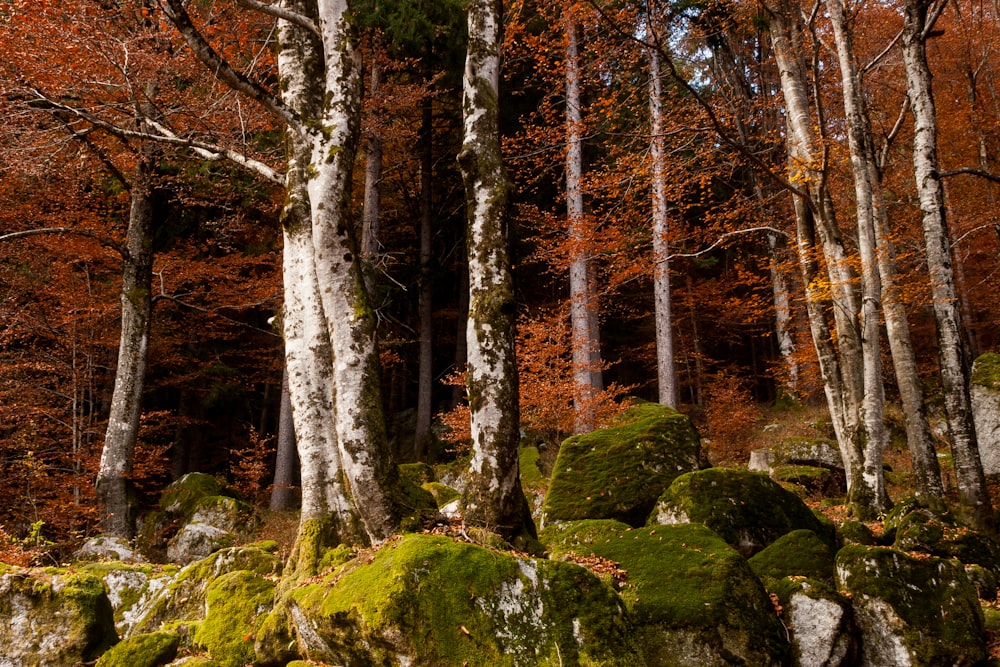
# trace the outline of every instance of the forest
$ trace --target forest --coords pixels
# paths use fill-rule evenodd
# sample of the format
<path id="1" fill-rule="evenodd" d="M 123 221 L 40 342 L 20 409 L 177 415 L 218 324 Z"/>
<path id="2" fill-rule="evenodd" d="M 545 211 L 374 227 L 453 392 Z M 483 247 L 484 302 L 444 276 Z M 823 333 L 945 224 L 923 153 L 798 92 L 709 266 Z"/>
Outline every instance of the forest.
<path id="1" fill-rule="evenodd" d="M 1000 122 L 1000 9 L 984 0 L 902 0 L 887 3 L 789 0 L 590 1 L 498 0 L 3 0 L 0 4 L 0 108 L 0 494 L 3 549 L 39 547 L 61 555 L 97 532 L 134 537 L 136 516 L 172 481 L 191 471 L 214 474 L 263 507 L 301 507 L 300 539 L 319 521 L 329 542 L 379 543 L 399 530 L 397 463 L 469 460 L 464 519 L 510 538 L 535 533 L 516 475 L 519 441 L 556 449 L 565 437 L 604 425 L 633 398 L 662 403 L 691 416 L 715 461 L 746 463 L 749 433 L 778 405 L 817 406 L 826 413 L 846 468 L 849 512 L 863 520 L 881 516 L 892 506 L 882 470 L 890 415 L 904 427 L 916 494 L 928 499 L 955 498 L 971 526 L 990 528 L 994 518 L 968 401 L 971 361 L 997 347 Z"/>

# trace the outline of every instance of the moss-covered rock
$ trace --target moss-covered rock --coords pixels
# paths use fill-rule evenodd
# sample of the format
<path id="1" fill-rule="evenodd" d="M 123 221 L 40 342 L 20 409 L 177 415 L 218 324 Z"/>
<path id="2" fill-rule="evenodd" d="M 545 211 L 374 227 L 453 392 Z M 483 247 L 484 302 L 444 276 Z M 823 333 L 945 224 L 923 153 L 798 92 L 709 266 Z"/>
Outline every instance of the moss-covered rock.
<path id="1" fill-rule="evenodd" d="M 438 508 L 448 503 L 460 498 L 460 493 L 454 489 L 438 482 L 430 482 L 422 485 L 421 488 L 430 493 L 434 499 Z"/>
<path id="2" fill-rule="evenodd" d="M 988 475 L 1000 474 L 1000 354 L 988 353 L 977 358 L 973 365 L 970 383 L 970 399 L 980 456 L 984 471 Z"/>
<path id="3" fill-rule="evenodd" d="M 272 582 L 250 571 L 238 570 L 222 575 L 213 581 L 206 592 L 207 612 L 205 618 L 194 633 L 194 643 L 206 648 L 213 661 L 221 667 L 240 667 L 254 660 L 254 638 L 273 602 L 275 586 Z"/>
<path id="4" fill-rule="evenodd" d="M 834 576 L 834 554 L 827 543 L 810 530 L 800 529 L 788 533 L 777 539 L 770 545 L 749 559 L 749 564 L 755 573 L 762 578 L 780 579 L 792 576 L 808 578 L 832 584 Z"/>
<path id="5" fill-rule="evenodd" d="M 699 524 L 651 527 L 634 529 L 620 522 L 595 520 L 569 523 L 544 529 L 540 537 L 555 557 L 573 554 L 599 557 L 616 563 L 628 574 L 620 592 L 637 626 L 637 635 L 648 666 L 685 665 L 702 667 L 737 664 L 754 665 L 782 665 L 788 647 L 786 635 L 765 590 L 744 559 L 711 530 Z"/>
<path id="6" fill-rule="evenodd" d="M 519 471 L 522 488 L 531 508 L 533 519 L 537 522 L 541 520 L 541 512 L 548 486 L 548 478 L 544 475 L 540 466 L 541 452 L 537 446 L 525 446 L 519 450 Z"/>
<path id="7" fill-rule="evenodd" d="M 99 577 L 102 581 L 113 611 L 116 629 L 120 636 L 126 636 L 139 618 L 141 611 L 154 595 L 165 587 L 172 581 L 178 570 L 175 566 L 160 566 L 148 564 L 131 564 L 111 562 L 86 564 L 80 571 Z"/>
<path id="8" fill-rule="evenodd" d="M 398 466 L 400 477 L 408 480 L 417 486 L 421 486 L 427 483 L 436 481 L 435 473 L 432 467 L 426 463 L 418 462 L 414 463 L 401 464 Z"/>
<path id="9" fill-rule="evenodd" d="M 836 528 L 838 546 L 855 545 L 863 545 L 870 546 L 876 544 L 876 539 L 874 534 L 870 528 L 862 522 L 852 519 L 841 522 Z"/>
<path id="10" fill-rule="evenodd" d="M 832 495 L 843 494 L 845 490 L 844 474 L 824 467 L 800 465 L 780 465 L 773 468 L 769 476 L 778 483 L 800 488 L 805 495 Z"/>
<path id="11" fill-rule="evenodd" d="M 561 445 L 542 509 L 542 525 L 563 521 L 590 519 L 616 519 L 634 526 L 643 525 L 661 493 L 678 475 L 706 467 L 707 462 L 702 452 L 698 434 L 687 417 L 667 407 L 656 404 L 639 404 L 624 413 L 616 426 L 569 438 Z"/>
<path id="12" fill-rule="evenodd" d="M 118 640 L 114 625 L 112 610 L 101 580 L 93 575 L 62 570 L 51 570 L 10 568 L 0 575 L 0 665 L 17 665 L 21 667 L 47 667 L 53 665 L 71 665 L 93 660 Z"/>
<path id="13" fill-rule="evenodd" d="M 73 555 L 73 561 L 78 562 L 101 561 L 111 561 L 137 563 L 148 562 L 136 549 L 125 540 L 120 537 L 109 535 L 101 535 L 88 539 Z"/>
<path id="14" fill-rule="evenodd" d="M 967 565 L 979 565 L 995 573 L 1000 573 L 1000 545 L 989 535 L 974 530 L 958 522 L 949 511 L 932 509 L 924 506 L 917 501 L 905 501 L 898 504 L 886 519 L 886 532 L 893 540 L 893 546 L 900 551 L 928 554 L 944 558 L 955 558 Z"/>
<path id="15" fill-rule="evenodd" d="M 238 535 L 248 533 L 256 522 L 252 507 L 241 501 L 227 496 L 215 495 L 200 498 L 190 503 L 187 509 L 190 513 L 180 530 L 169 542 L 167 548 L 167 556 L 173 562 L 185 564 L 206 557 L 214 551 L 235 545 Z"/>
<path id="16" fill-rule="evenodd" d="M 204 473 L 188 473 L 168 486 L 161 495 L 159 505 L 161 510 L 171 515 L 185 520 L 191 516 L 199 500 L 213 496 L 225 495 L 222 487 L 216 478 Z"/>
<path id="17" fill-rule="evenodd" d="M 650 519 L 650 524 L 702 523 L 713 530 L 745 556 L 749 557 L 790 531 L 800 529 L 811 530 L 829 544 L 834 544 L 832 527 L 822 521 L 794 494 L 785 489 L 765 475 L 737 469 L 712 468 L 683 475 L 677 478 L 661 496 Z"/>
<path id="18" fill-rule="evenodd" d="M 177 655 L 180 639 L 176 634 L 161 632 L 133 636 L 119 643 L 103 654 L 97 662 L 95 667 L 159 667 L 171 663 Z"/>
<path id="19" fill-rule="evenodd" d="M 437 536 L 409 535 L 392 541 L 374 553 L 354 559 L 316 583 L 309 583 L 290 592 L 286 616 L 298 646 L 299 657 L 335 664 L 366 665 L 639 665 L 643 663 L 630 639 L 625 608 L 612 590 L 585 569 L 570 563 L 522 558 Z"/>
<path id="20" fill-rule="evenodd" d="M 402 510 L 401 529 L 405 531 L 418 531 L 422 529 L 438 515 L 438 504 L 433 494 L 419 485 L 409 477 L 401 476 L 399 485 L 397 489 L 397 499 Z M 423 464 L 408 464 L 412 466 L 422 466 L 430 471 L 430 467 Z"/>
<path id="21" fill-rule="evenodd" d="M 873 665 L 976 665 L 988 656 L 983 616 L 976 592 L 958 561 L 927 556 L 915 558 L 890 547 L 846 546 L 836 556 L 836 578 L 838 589 L 851 598 L 856 622 L 861 632 L 862 663 Z"/>
<path id="22" fill-rule="evenodd" d="M 181 569 L 166 585 L 158 590 L 134 610 L 135 620 L 128 635 L 160 631 L 168 622 L 200 620 L 205 618 L 206 592 L 212 581 L 227 573 L 243 570 L 265 577 L 278 576 L 284 564 L 273 554 L 255 547 L 235 547 L 218 551 Z"/>

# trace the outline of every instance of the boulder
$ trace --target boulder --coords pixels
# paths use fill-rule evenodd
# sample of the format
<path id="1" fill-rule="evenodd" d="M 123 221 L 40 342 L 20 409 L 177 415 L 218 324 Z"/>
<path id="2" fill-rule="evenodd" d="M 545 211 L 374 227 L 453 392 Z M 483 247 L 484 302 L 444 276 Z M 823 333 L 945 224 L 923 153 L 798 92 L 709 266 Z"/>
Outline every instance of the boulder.
<path id="1" fill-rule="evenodd" d="M 602 559 L 603 568 L 623 579 L 620 592 L 636 626 L 636 636 L 649 667 L 665 666 L 711 667 L 738 664 L 761 666 L 784 664 L 788 643 L 785 632 L 766 591 L 743 557 L 712 531 L 699 524 L 656 526 L 634 529 L 620 522 L 601 520 L 568 523 L 543 530 L 540 537 L 555 557 Z"/>
<path id="2" fill-rule="evenodd" d="M 714 531 L 746 557 L 750 557 L 783 535 L 797 529 L 811 530 L 829 544 L 833 545 L 833 528 L 818 517 L 795 495 L 765 475 L 737 469 L 713 468 L 680 475 L 660 497 L 650 518 L 650 524 L 701 523 Z"/>
<path id="3" fill-rule="evenodd" d="M 100 535 L 88 539 L 73 555 L 74 560 L 79 562 L 100 561 L 114 561 L 130 563 L 140 563 L 149 561 L 145 557 L 132 547 L 127 541 L 120 537 L 109 535 Z"/>
<path id="4" fill-rule="evenodd" d="M 841 548 L 836 557 L 836 581 L 838 589 L 851 599 L 855 620 L 861 635 L 861 664 L 874 666 L 889 665 L 904 667 L 923 665 L 975 665 L 984 662 L 988 655 L 983 613 L 975 590 L 960 562 L 930 556 L 914 557 L 889 547 L 851 546 Z"/>
<path id="5" fill-rule="evenodd" d="M 177 568 L 173 566 L 161 566 L 112 562 L 101 562 L 84 565 L 82 571 L 97 577 L 102 581 L 113 612 L 116 630 L 120 636 L 126 637 L 139 619 L 140 612 L 152 597 L 171 583 L 177 572 Z"/>
<path id="6" fill-rule="evenodd" d="M 205 618 L 207 591 L 214 580 L 230 572 L 247 571 L 262 577 L 276 577 L 282 570 L 283 564 L 272 552 L 275 546 L 272 542 L 263 544 L 229 548 L 215 552 L 205 559 L 189 564 L 175 574 L 166 585 L 161 585 L 132 608 L 131 613 L 133 619 L 125 637 L 159 631 L 171 623 L 181 621 L 200 621 Z"/>
<path id="7" fill-rule="evenodd" d="M 62 570 L 9 568 L 0 573 L 0 667 L 48 667 L 54 665 L 73 665 L 92 661 L 119 639 L 115 631 L 112 609 L 101 580 L 93 575 Z"/>
<path id="8" fill-rule="evenodd" d="M 198 502 L 204 498 L 223 495 L 227 495 L 216 478 L 208 474 L 195 472 L 186 474 L 169 485 L 161 494 L 159 504 L 161 510 L 175 517 L 186 520 L 192 515 Z"/>
<path id="9" fill-rule="evenodd" d="M 687 417 L 666 406 L 642 403 L 629 409 L 613 427 L 571 437 L 563 443 L 557 457 L 542 509 L 541 524 L 588 519 L 616 519 L 634 526 L 643 526 L 661 492 L 679 475 L 707 467 L 698 434 Z"/>
<path id="10" fill-rule="evenodd" d="M 253 509 L 247 504 L 230 497 L 217 495 L 200 498 L 189 504 L 186 509 L 189 513 L 178 532 L 169 542 L 167 548 L 167 557 L 172 562 L 184 564 L 204 558 L 213 552 L 233 545 L 237 534 L 245 531 L 253 521 Z"/>
<path id="11" fill-rule="evenodd" d="M 752 471 L 769 473 L 773 467 L 780 465 L 801 465 L 826 468 L 843 474 L 844 466 L 840 453 L 835 441 L 822 437 L 790 437 L 785 438 L 762 450 L 753 450 L 750 457 Z"/>
<path id="12" fill-rule="evenodd" d="M 1000 545 L 989 535 L 972 529 L 962 524 L 947 510 L 928 508 L 912 497 L 898 502 L 885 521 L 885 532 L 894 539 L 893 546 L 900 551 L 927 554 L 944 558 L 954 558 L 966 565 L 978 565 L 995 573 L 1000 573 Z"/>
<path id="13" fill-rule="evenodd" d="M 264 650 L 285 649 L 290 638 L 295 653 L 256 656 L 260 662 L 285 664 L 296 658 L 332 664 L 359 665 L 552 665 L 643 665 L 642 660 L 630 638 L 626 609 L 613 590 L 586 569 L 571 563 L 525 558 L 440 536 L 413 534 L 390 540 L 374 553 L 367 552 L 333 570 L 321 580 L 313 580 L 290 591 L 258 633 L 256 645 Z"/>
<path id="14" fill-rule="evenodd" d="M 803 577 L 832 584 L 834 576 L 834 554 L 829 545 L 811 530 L 801 529 L 787 533 L 748 560 L 750 567 L 766 584 L 768 579 L 782 579 L 788 577 Z"/>
<path id="15" fill-rule="evenodd" d="M 254 643 L 250 640 L 256 633 L 273 604 L 275 585 L 263 576 L 247 570 L 236 570 L 214 579 L 208 587 L 206 597 L 206 615 L 204 621 L 198 625 L 193 638 L 195 645 L 206 648 L 216 667 L 242 667 L 254 661 Z"/>
<path id="16" fill-rule="evenodd" d="M 95 667 L 160 667 L 171 663 L 177 655 L 180 639 L 178 635 L 171 633 L 150 633 L 132 637 L 124 640 L 103 654 L 97 662 Z"/>
<path id="17" fill-rule="evenodd" d="M 970 399 L 980 456 L 985 474 L 992 475 L 1000 473 L 1000 354 L 986 353 L 974 360 L 970 381 Z"/>
<path id="18" fill-rule="evenodd" d="M 813 580 L 797 577 L 783 579 L 775 585 L 774 590 L 782 610 L 782 617 L 790 634 L 792 664 L 804 667 L 849 667 L 857 664 L 858 648 L 850 600 L 823 583 Z"/>
<path id="19" fill-rule="evenodd" d="M 795 490 L 800 489 L 805 496 L 824 497 L 843 495 L 846 490 L 846 478 L 843 472 L 824 467 L 788 464 L 775 466 L 769 473 L 772 479 Z"/>

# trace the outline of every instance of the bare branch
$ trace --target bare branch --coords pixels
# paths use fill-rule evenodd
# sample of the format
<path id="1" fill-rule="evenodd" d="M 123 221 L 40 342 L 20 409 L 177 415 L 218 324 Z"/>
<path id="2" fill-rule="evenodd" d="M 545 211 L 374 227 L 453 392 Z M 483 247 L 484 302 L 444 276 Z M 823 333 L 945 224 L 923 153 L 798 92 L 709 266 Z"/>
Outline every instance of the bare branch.
<path id="1" fill-rule="evenodd" d="M 877 65 L 889 52 L 895 44 L 899 41 L 904 31 L 900 29 L 893 38 L 880 53 L 875 56 L 869 63 L 859 69 L 858 74 L 862 75 Z"/>
<path id="2" fill-rule="evenodd" d="M 317 37 L 322 39 L 322 35 L 320 29 L 309 17 L 273 4 L 262 2 L 258 0 L 236 0 L 240 5 L 289 22 L 304 28 Z"/>
<path id="3" fill-rule="evenodd" d="M 214 75 L 218 79 L 233 89 L 250 97 L 283 122 L 294 128 L 298 128 L 299 124 L 298 116 L 276 96 L 259 84 L 237 71 L 221 56 L 214 49 L 195 26 L 183 5 L 183 0 L 159 0 L 162 9 L 180 33 L 194 54 Z"/>
<path id="4" fill-rule="evenodd" d="M 890 149 L 892 143 L 901 130 L 908 113 L 910 106 L 909 96 L 905 96 L 898 116 L 893 127 L 886 137 L 886 141 L 878 157 L 877 164 L 880 176 L 884 170 L 887 163 Z"/>
<path id="5" fill-rule="evenodd" d="M 981 169 L 968 167 L 962 167 L 952 170 L 942 171 L 938 173 L 939 177 L 944 178 L 962 174 L 973 175 L 990 181 L 996 183 L 1000 183 L 1000 175 Z"/>
<path id="6" fill-rule="evenodd" d="M 65 227 L 52 227 L 18 231 L 0 235 L 0 242 L 8 241 L 37 235 L 56 234 L 67 234 L 81 236 L 93 239 L 103 246 L 114 250 L 123 257 L 127 255 L 127 249 L 117 242 L 107 237 L 100 235 L 88 230 L 84 230 Z"/>
<path id="7" fill-rule="evenodd" d="M 764 231 L 773 234 L 779 235 L 787 238 L 791 236 L 785 231 L 769 226 L 761 226 L 731 231 L 720 235 L 714 243 L 703 249 L 693 253 L 680 253 L 671 255 L 666 259 L 683 258 L 691 258 L 700 256 L 712 251 L 723 244 L 726 239 L 733 236 Z"/>

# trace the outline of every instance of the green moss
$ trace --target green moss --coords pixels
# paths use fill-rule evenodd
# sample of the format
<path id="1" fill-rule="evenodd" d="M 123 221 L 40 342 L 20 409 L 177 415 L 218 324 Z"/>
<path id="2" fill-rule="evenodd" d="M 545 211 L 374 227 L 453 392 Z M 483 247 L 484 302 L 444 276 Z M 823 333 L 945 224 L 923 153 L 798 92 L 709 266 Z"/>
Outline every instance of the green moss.
<path id="1" fill-rule="evenodd" d="M 519 469 L 522 486 L 527 489 L 544 489 L 547 485 L 547 480 L 539 467 L 540 455 L 539 447 L 531 446 L 520 448 L 519 457 Z"/>
<path id="2" fill-rule="evenodd" d="M 177 516 L 188 517 L 193 513 L 195 506 L 199 500 L 206 497 L 223 495 L 221 486 L 213 476 L 203 473 L 189 473 L 168 486 L 161 495 L 159 506 L 161 510 Z"/>
<path id="3" fill-rule="evenodd" d="M 801 529 L 785 534 L 763 550 L 749 559 L 748 564 L 760 578 L 768 577 L 778 579 L 790 576 L 806 577 L 832 584 L 834 575 L 834 555 L 829 546 L 812 531 Z"/>
<path id="4" fill-rule="evenodd" d="M 888 626 L 900 639 L 914 658 L 914 664 L 960 664 L 975 664 L 987 656 L 983 615 L 976 592 L 958 561 L 929 557 L 914 558 L 893 548 L 850 545 L 841 549 L 836 556 L 837 586 L 850 597 L 859 613 L 873 613 L 884 617 L 889 609 L 898 621 L 889 620 Z"/>
<path id="5" fill-rule="evenodd" d="M 222 667 L 241 667 L 254 659 L 253 638 L 274 601 L 274 584 L 252 572 L 240 570 L 228 573 L 214 580 L 207 592 L 207 615 L 194 634 L 195 643 L 205 647 L 214 661 Z"/>
<path id="6" fill-rule="evenodd" d="M 747 557 L 756 553 L 784 534 L 797 529 L 807 529 L 814 532 L 830 545 L 834 543 L 831 527 L 822 523 L 800 499 L 765 475 L 744 470 L 714 468 L 680 475 L 659 498 L 655 512 L 650 518 L 650 523 L 674 523 L 693 522 L 705 524 Z"/>
<path id="7" fill-rule="evenodd" d="M 612 591 L 584 569 L 571 564 L 520 558 L 438 536 L 410 535 L 391 542 L 373 556 L 350 561 L 318 583 L 309 584 L 289 593 L 296 606 L 305 612 L 331 653 L 305 657 L 340 664 L 366 665 L 406 656 L 417 664 L 460 665 L 464 663 L 480 665 L 626 665 L 640 664 L 627 639 L 624 611 Z"/>
<path id="8" fill-rule="evenodd" d="M 422 485 L 422 488 L 430 493 L 434 498 L 438 508 L 460 497 L 461 494 L 456 490 L 438 482 L 430 482 Z"/>
<path id="9" fill-rule="evenodd" d="M 97 662 L 95 667 L 156 667 L 170 663 L 176 656 L 180 639 L 176 634 L 160 632 L 132 636 L 122 641 L 103 654 Z"/>
<path id="10" fill-rule="evenodd" d="M 436 479 L 433 468 L 425 463 L 420 462 L 416 463 L 401 464 L 398 466 L 401 477 L 407 479 L 417 486 L 436 481 Z"/>
<path id="11" fill-rule="evenodd" d="M 859 545 L 874 545 L 876 540 L 872 531 L 868 526 L 861 522 L 856 520 L 850 519 L 843 522 L 837 526 L 837 536 L 839 545 L 844 546 L 852 544 Z"/>
<path id="12" fill-rule="evenodd" d="M 590 519 L 616 519 L 637 527 L 644 524 L 659 495 L 681 473 L 706 466 L 700 447 L 700 438 L 688 418 L 670 408 L 656 404 L 639 404 L 626 412 L 613 427 L 569 438 L 561 445 L 543 506 L 543 523 Z"/>
<path id="13" fill-rule="evenodd" d="M 834 473 L 829 469 L 821 467 L 801 465 L 783 465 L 774 467 L 769 476 L 778 483 L 794 485 L 801 488 L 807 494 L 827 494 L 842 491 L 842 485 Z"/>
<path id="14" fill-rule="evenodd" d="M 1000 354 L 992 353 L 984 353 L 976 359 L 973 365 L 970 384 L 975 385 L 994 390 L 1000 389 Z"/>
<path id="15" fill-rule="evenodd" d="M 945 558 L 955 558 L 967 565 L 975 564 L 1000 573 L 1000 545 L 990 535 L 976 531 L 962 524 L 947 510 L 937 511 L 925 506 L 917 499 L 907 499 L 897 505 L 886 520 L 886 534 L 893 539 L 893 546 L 902 551 L 923 553 Z"/>
<path id="16" fill-rule="evenodd" d="M 787 649 L 785 634 L 762 585 L 743 558 L 714 532 L 697 523 L 634 529 L 615 521 L 583 521 L 545 529 L 541 537 L 555 557 L 572 553 L 597 556 L 617 563 L 628 575 L 620 593 L 644 637 L 644 649 L 649 664 L 692 664 L 679 661 L 675 653 L 681 641 L 723 652 L 741 649 L 745 664 L 770 664 L 780 659 Z"/>
<path id="17" fill-rule="evenodd" d="M 397 491 L 398 500 L 402 513 L 400 527 L 402 531 L 414 532 L 423 529 L 428 522 L 437 515 L 438 504 L 432 493 L 418 485 L 408 477 L 401 475 Z"/>

